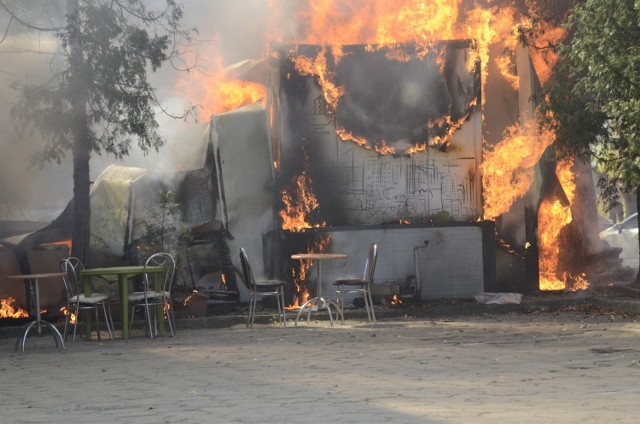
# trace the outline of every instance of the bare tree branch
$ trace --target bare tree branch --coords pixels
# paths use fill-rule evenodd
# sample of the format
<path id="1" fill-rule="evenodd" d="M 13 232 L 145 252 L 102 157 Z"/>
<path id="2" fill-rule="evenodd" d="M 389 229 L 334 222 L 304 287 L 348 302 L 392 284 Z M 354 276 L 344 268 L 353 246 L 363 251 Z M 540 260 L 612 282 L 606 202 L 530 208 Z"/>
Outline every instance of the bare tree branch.
<path id="1" fill-rule="evenodd" d="M 53 52 L 48 52 L 39 50 L 25 49 L 19 49 L 15 50 L 0 50 L 0 54 L 7 54 L 26 53 L 44 55 L 55 55 L 55 53 Z"/>
<path id="2" fill-rule="evenodd" d="M 15 13 L 6 6 L 2 0 L 0 0 L 0 8 L 4 9 L 10 15 L 12 19 L 14 19 L 21 24 L 31 29 L 48 32 L 56 32 L 60 31 L 64 29 L 64 27 L 52 27 L 48 28 L 42 27 L 29 23 L 18 17 L 16 13 Z"/>
<path id="3" fill-rule="evenodd" d="M 8 34 L 12 23 L 15 17 L 11 16 L 10 20 L 7 26 L 4 34 L 1 40 L 0 39 L 0 43 L 4 42 Z"/>

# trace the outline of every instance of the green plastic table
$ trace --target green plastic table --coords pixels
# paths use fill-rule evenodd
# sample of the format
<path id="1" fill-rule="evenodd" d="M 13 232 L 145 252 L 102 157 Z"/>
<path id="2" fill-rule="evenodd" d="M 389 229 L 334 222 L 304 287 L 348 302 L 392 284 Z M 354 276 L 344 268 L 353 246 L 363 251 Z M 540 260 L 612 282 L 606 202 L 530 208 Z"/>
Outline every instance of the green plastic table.
<path id="1" fill-rule="evenodd" d="M 96 268 L 81 270 L 80 273 L 83 283 L 84 293 L 91 296 L 93 290 L 92 277 L 96 277 L 117 276 L 118 291 L 121 307 L 122 335 L 125 340 L 129 337 L 128 300 L 128 280 L 138 275 L 142 274 L 145 270 L 144 265 L 138 266 L 118 266 L 112 267 Z M 165 334 L 163 312 L 163 308 L 157 308 L 158 330 L 161 336 Z M 88 340 L 91 332 L 91 315 L 88 314 L 84 317 L 86 325 L 83 326 L 85 330 L 85 334 Z M 145 269 L 153 274 L 157 277 L 165 270 L 162 266 L 150 266 Z M 155 290 L 161 291 L 161 278 L 154 278 Z M 112 283 L 115 281 L 104 278 L 106 282 Z"/>

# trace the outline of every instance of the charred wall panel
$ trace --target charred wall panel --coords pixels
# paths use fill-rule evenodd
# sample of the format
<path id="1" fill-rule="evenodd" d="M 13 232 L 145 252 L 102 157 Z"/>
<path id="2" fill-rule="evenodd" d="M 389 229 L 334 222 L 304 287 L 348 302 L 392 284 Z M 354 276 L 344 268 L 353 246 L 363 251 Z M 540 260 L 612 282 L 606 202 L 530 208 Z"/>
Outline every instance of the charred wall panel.
<path id="1" fill-rule="evenodd" d="M 444 42 L 434 45 L 434 53 L 423 56 L 412 46 L 398 46 L 371 51 L 364 46 L 344 46 L 339 59 L 317 46 L 279 46 L 280 63 L 279 97 L 281 137 L 281 166 L 279 183 L 284 189 L 291 188 L 296 177 L 306 173 L 312 181 L 312 190 L 321 206 L 308 217 L 313 222 L 323 222 L 330 226 L 379 224 L 397 222 L 401 219 L 417 223 L 429 222 L 437 213 L 445 213 L 457 220 L 471 220 L 481 216 L 481 193 L 478 167 L 481 161 L 482 148 L 479 69 L 470 64 L 469 42 Z M 300 58 L 312 60 L 322 54 L 326 56 L 328 73 L 334 83 L 344 91 L 336 105 L 331 106 L 323 94 L 319 76 L 308 73 L 296 63 Z M 411 149 L 425 144 L 431 146 L 419 152 L 406 154 Z M 345 131 L 360 142 L 343 141 Z M 378 154 L 385 148 L 394 148 L 395 154 Z M 455 134 L 445 142 L 439 143 L 449 133 Z"/>

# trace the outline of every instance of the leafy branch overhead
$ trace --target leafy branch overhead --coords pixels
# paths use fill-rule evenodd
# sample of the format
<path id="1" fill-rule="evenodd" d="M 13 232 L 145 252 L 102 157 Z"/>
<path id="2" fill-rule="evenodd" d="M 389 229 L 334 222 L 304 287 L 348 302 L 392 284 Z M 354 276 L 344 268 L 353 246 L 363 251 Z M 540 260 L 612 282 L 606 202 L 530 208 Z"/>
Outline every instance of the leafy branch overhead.
<path id="1" fill-rule="evenodd" d="M 640 75 L 637 71 L 640 67 L 640 10 L 633 0 L 589 0 L 575 3 L 568 25 L 570 36 L 564 45 L 560 47 L 561 59 L 554 76 L 546 91 L 555 122 L 549 124 L 556 126 L 560 146 L 573 152 L 589 153 L 606 172 L 612 176 L 612 182 L 627 191 L 637 191 L 640 186 L 640 93 Z"/>

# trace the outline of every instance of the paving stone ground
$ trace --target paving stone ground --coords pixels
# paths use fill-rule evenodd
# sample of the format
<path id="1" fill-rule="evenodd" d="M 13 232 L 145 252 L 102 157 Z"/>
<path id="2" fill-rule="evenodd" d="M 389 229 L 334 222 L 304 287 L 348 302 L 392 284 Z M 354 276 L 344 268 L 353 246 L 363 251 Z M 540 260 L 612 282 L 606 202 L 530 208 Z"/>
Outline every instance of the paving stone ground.
<path id="1" fill-rule="evenodd" d="M 265 322 L 250 329 L 239 323 L 225 328 L 182 329 L 176 336 L 149 339 L 138 333 L 128 340 L 77 341 L 62 351 L 56 350 L 51 337 L 29 337 L 26 354 L 14 353 L 14 338 L 0 338 L 0 373 L 3 383 L 0 387 L 0 423 L 319 423 L 640 423 L 640 323 L 634 315 L 611 312 L 570 310 L 556 312 L 509 313 L 420 318 L 385 318 L 374 326 L 358 318 L 347 319 L 347 325 L 330 327 L 324 320 L 283 328 Z"/>

